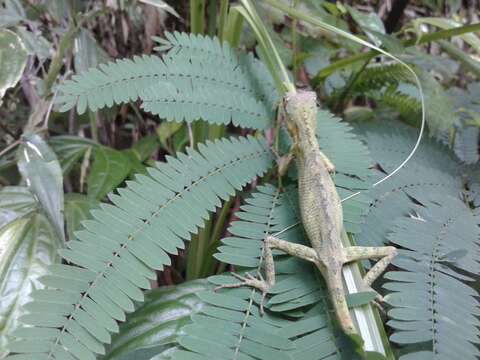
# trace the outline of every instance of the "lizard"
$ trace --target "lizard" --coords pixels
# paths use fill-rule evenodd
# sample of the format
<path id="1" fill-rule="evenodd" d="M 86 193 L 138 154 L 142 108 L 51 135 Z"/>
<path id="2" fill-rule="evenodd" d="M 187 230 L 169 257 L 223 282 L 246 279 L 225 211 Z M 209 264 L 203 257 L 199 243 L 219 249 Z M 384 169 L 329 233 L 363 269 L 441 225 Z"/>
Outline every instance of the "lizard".
<path id="1" fill-rule="evenodd" d="M 358 336 L 348 308 L 342 276 L 343 265 L 359 260 L 370 259 L 380 259 L 363 277 L 363 290 L 372 291 L 371 284 L 386 268 L 397 253 L 396 247 L 390 246 L 376 247 L 342 246 L 342 236 L 347 236 L 343 226 L 343 213 L 341 201 L 331 175 L 335 172 L 335 166 L 320 149 L 316 135 L 317 119 L 317 101 L 316 92 L 300 90 L 287 92 L 283 100 L 283 110 L 288 131 L 293 141 L 291 152 L 279 166 L 279 173 L 284 174 L 291 159 L 295 159 L 298 170 L 298 189 L 301 220 L 310 243 L 311 247 L 286 241 L 271 235 L 264 237 L 263 254 L 265 278 L 260 275 L 257 279 L 248 273 L 243 276 L 233 273 L 240 282 L 218 286 L 215 290 L 222 288 L 234 288 L 244 286 L 254 287 L 261 291 L 260 315 L 264 313 L 263 302 L 270 289 L 275 283 L 275 268 L 272 250 L 276 249 L 311 262 L 317 267 L 325 281 L 338 322 L 344 333 L 351 337 Z M 377 292 L 377 300 L 384 300 Z"/>

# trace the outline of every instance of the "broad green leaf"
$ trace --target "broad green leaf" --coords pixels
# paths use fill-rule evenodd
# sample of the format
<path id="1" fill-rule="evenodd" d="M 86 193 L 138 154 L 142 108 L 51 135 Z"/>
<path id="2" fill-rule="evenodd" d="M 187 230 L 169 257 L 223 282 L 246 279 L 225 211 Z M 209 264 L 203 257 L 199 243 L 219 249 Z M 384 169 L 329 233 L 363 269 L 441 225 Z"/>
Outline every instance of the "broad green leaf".
<path id="1" fill-rule="evenodd" d="M 8 213 L 12 221 L 0 224 L 0 358 L 6 355 L 6 345 L 8 337 L 18 327 L 18 319 L 26 311 L 21 307 L 30 300 L 29 295 L 33 289 L 39 289 L 44 286 L 38 281 L 39 277 L 45 275 L 47 271 L 47 266 L 59 260 L 57 249 L 61 246 L 61 242 L 58 238 L 55 230 L 45 216 L 38 212 L 35 208 L 35 201 L 26 188 L 18 187 L 8 187 L 0 191 L 0 201 L 1 215 Z"/>
<path id="2" fill-rule="evenodd" d="M 373 12 L 367 13 L 361 12 L 352 7 L 347 5 L 347 8 L 350 14 L 355 21 L 368 36 L 373 43 L 378 46 L 382 44 L 382 38 L 376 35 L 385 35 L 385 28 L 382 20 L 377 14 Z"/>
<path id="3" fill-rule="evenodd" d="M 107 53 L 99 46 L 91 32 L 82 27 L 75 39 L 74 48 L 74 60 L 75 70 L 79 73 L 84 72 L 93 67 L 95 67 L 100 64 L 109 61 L 109 57 Z"/>
<path id="4" fill-rule="evenodd" d="M 4 7 L 0 7 L 0 27 L 8 27 L 17 25 L 20 21 L 24 20 L 26 16 L 25 11 L 20 1 L 21 0 L 4 0 L 2 3 Z"/>
<path id="5" fill-rule="evenodd" d="M 44 37 L 39 33 L 34 33 L 30 31 L 24 26 L 18 26 L 16 30 L 18 35 L 20 36 L 24 43 L 27 51 L 30 55 L 34 55 L 41 59 L 52 58 L 53 45 Z"/>
<path id="6" fill-rule="evenodd" d="M 16 84 L 20 79 L 26 64 L 27 56 L 27 52 L 24 44 L 19 36 L 12 31 L 4 29 L 0 31 L 0 99 L 3 97 L 7 89 L 16 85 Z"/>
<path id="7" fill-rule="evenodd" d="M 150 135 L 142 138 L 133 145 L 130 150 L 142 163 L 146 160 L 159 149 L 159 139 L 154 135 Z M 181 123 L 175 123 L 177 124 L 181 126 Z"/>
<path id="8" fill-rule="evenodd" d="M 143 163 L 148 160 L 151 155 L 158 151 L 160 144 L 157 136 L 153 135 L 148 136 L 144 137 L 134 144 L 132 148 L 122 151 L 122 153 L 128 156 L 130 160 L 131 166 L 130 172 L 133 177 L 136 174 L 144 174 L 147 172 L 146 167 Z"/>
<path id="9" fill-rule="evenodd" d="M 68 174 L 72 169 L 76 163 L 81 161 L 86 152 L 90 148 L 95 148 L 100 145 L 89 139 L 81 137 L 64 135 L 65 136 L 57 136 L 53 137 L 49 140 L 49 144 L 57 155 L 64 174 Z"/>
<path id="10" fill-rule="evenodd" d="M 159 140 L 162 145 L 166 147 L 167 145 L 167 139 L 181 129 L 183 125 L 179 122 L 175 122 L 163 121 L 157 128 L 156 130 Z"/>
<path id="11" fill-rule="evenodd" d="M 74 239 L 74 232 L 82 228 L 81 221 L 91 218 L 90 210 L 98 207 L 98 202 L 95 200 L 90 198 L 85 195 L 77 193 L 69 193 L 65 195 L 65 216 L 67 235 L 69 240 Z"/>
<path id="12" fill-rule="evenodd" d="M 166 352 L 177 345 L 176 339 L 180 334 L 180 328 L 187 324 L 191 323 L 190 316 L 202 309 L 203 303 L 195 294 L 211 287 L 205 280 L 195 280 L 175 286 L 163 287 L 145 293 L 145 303 L 128 316 L 126 322 L 121 324 L 119 333 L 114 336 L 105 356 L 104 360 L 158 359 L 154 355 Z"/>
<path id="13" fill-rule="evenodd" d="M 130 172 L 131 166 L 131 162 L 128 156 L 122 152 L 104 147 L 100 147 L 95 150 L 94 161 L 87 180 L 88 190 L 88 196 L 97 200 L 101 200 L 110 192 L 114 189 L 127 177 Z"/>
<path id="14" fill-rule="evenodd" d="M 8 224 L 8 223 L 28 214 L 36 210 L 37 204 L 30 192 L 27 188 L 19 186 L 10 186 L 2 189 L 0 193 L 0 228 Z"/>
<path id="15" fill-rule="evenodd" d="M 37 135 L 25 135 L 19 150 L 19 157 L 18 166 L 21 173 L 25 179 L 30 190 L 35 197 L 39 202 L 56 231 L 59 238 L 64 240 L 64 219 L 63 215 L 64 205 L 63 180 L 61 168 L 57 158 L 55 154 L 43 139 Z"/>

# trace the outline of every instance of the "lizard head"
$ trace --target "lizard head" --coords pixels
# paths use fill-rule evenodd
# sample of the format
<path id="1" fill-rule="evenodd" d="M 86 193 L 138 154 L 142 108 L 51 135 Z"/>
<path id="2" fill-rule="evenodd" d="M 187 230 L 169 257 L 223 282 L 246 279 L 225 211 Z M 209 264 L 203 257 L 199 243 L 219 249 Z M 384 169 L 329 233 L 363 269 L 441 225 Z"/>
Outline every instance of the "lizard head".
<path id="1" fill-rule="evenodd" d="M 287 116 L 286 117 L 287 128 L 294 139 L 303 136 L 302 132 L 306 131 L 310 134 L 315 134 L 317 125 L 317 103 L 316 105 L 317 98 L 316 93 L 312 91 L 307 91 L 299 90 L 295 92 L 288 92 L 284 98 L 284 108 Z"/>

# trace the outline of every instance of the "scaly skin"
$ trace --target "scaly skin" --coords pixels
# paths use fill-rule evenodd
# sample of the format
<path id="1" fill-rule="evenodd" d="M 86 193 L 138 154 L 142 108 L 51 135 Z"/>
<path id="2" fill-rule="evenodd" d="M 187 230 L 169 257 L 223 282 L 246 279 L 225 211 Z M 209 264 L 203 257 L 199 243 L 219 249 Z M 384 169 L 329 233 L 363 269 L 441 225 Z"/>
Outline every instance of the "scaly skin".
<path id="1" fill-rule="evenodd" d="M 355 329 L 347 305 L 342 279 L 342 267 L 345 262 L 342 243 L 343 217 L 341 202 L 330 174 L 329 170 L 334 171 L 331 165 L 325 161 L 325 157 L 320 150 L 316 135 L 317 115 L 316 97 L 314 92 L 299 92 L 287 95 L 285 101 L 288 128 L 294 140 L 295 145 L 293 150 L 298 172 L 298 186 L 301 217 L 304 228 L 318 259 L 315 263 L 325 280 L 339 321 L 342 328 L 346 333 L 354 333 Z"/>
<path id="2" fill-rule="evenodd" d="M 264 256 L 265 278 L 256 279 L 249 275 L 245 277 L 233 274 L 242 281 L 236 284 L 223 285 L 218 288 L 230 288 L 242 286 L 252 286 L 262 291 L 261 313 L 263 310 L 263 300 L 271 287 L 275 284 L 275 273 L 272 249 L 278 249 L 314 263 L 325 279 L 338 321 L 343 331 L 352 337 L 357 334 L 347 305 L 342 276 L 343 265 L 350 262 L 366 259 L 380 259 L 364 277 L 364 290 L 371 290 L 370 285 L 385 269 L 396 254 L 395 247 L 362 247 L 354 246 L 343 248 L 342 241 L 345 231 L 343 227 L 343 212 L 340 198 L 330 174 L 335 171 L 333 164 L 320 150 L 316 136 L 317 116 L 316 93 L 306 91 L 289 92 L 284 99 L 284 108 L 288 130 L 293 140 L 292 153 L 287 159 L 294 158 L 298 169 L 298 184 L 301 219 L 311 245 L 310 247 L 285 241 L 272 236 L 266 236 L 264 244 Z M 279 172 L 283 173 L 288 165 L 284 164 Z"/>

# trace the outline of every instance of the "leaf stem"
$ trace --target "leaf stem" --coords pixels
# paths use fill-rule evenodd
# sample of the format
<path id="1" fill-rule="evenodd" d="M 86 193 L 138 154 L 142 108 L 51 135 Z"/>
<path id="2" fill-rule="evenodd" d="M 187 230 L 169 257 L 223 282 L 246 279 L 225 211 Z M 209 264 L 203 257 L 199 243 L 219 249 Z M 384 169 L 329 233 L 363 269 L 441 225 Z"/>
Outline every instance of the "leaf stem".
<path id="1" fill-rule="evenodd" d="M 208 35 L 212 37 L 215 36 L 216 31 L 217 19 L 217 0 L 209 0 L 208 9 L 208 22 L 207 29 Z"/>
<path id="2" fill-rule="evenodd" d="M 211 234 L 209 245 L 204 261 L 203 268 L 200 273 L 200 276 L 203 278 L 214 274 L 214 270 L 216 262 L 212 255 L 216 252 L 219 245 L 228 215 L 235 198 L 231 198 L 225 202 L 220 212 L 217 217 L 216 221 Z"/>
<path id="3" fill-rule="evenodd" d="M 203 34 L 205 25 L 205 15 L 204 17 L 205 12 L 206 0 L 190 0 L 190 29 L 192 33 L 197 34 Z"/>
<path id="4" fill-rule="evenodd" d="M 91 135 L 93 140 L 98 143 L 99 141 L 98 129 L 97 124 L 97 116 L 95 112 L 89 111 L 88 114 L 90 123 Z"/>
<path id="5" fill-rule="evenodd" d="M 218 26 L 218 36 L 221 43 L 225 40 L 225 36 L 227 28 L 227 20 L 229 15 L 228 11 L 229 7 L 229 0 L 221 0 L 220 5 L 219 17 Z"/>

